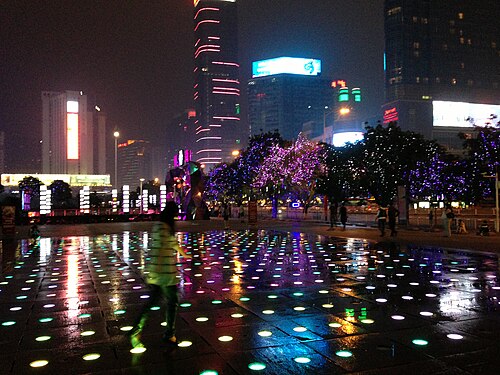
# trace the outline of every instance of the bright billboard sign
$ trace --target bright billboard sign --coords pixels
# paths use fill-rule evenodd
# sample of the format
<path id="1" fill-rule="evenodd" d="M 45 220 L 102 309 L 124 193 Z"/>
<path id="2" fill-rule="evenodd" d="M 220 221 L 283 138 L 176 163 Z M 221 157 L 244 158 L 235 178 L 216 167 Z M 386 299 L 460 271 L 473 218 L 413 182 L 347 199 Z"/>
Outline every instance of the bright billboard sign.
<path id="1" fill-rule="evenodd" d="M 67 141 L 67 160 L 79 160 L 79 114 L 78 101 L 67 101 L 67 135 L 66 133 Z"/>
<path id="2" fill-rule="evenodd" d="M 463 102 L 441 101 L 433 101 L 433 127 L 466 127 L 495 125 L 500 117 L 500 105 L 479 104 Z"/>
<path id="3" fill-rule="evenodd" d="M 31 176 L 36 178 L 44 184 L 48 186 L 55 180 L 61 180 L 67 183 L 71 186 L 110 186 L 110 175 L 82 175 L 60 174 L 1 174 L 1 184 L 4 186 L 17 187 L 20 181 L 21 181 L 26 177 Z"/>
<path id="4" fill-rule="evenodd" d="M 334 133 L 332 139 L 332 145 L 335 147 L 342 147 L 349 143 L 354 143 L 360 141 L 364 139 L 364 133 L 362 132 L 343 132 L 339 133 Z"/>
<path id="5" fill-rule="evenodd" d="M 318 76 L 321 72 L 321 60 L 316 59 L 287 57 L 281 57 L 272 59 L 257 61 L 252 63 L 252 70 L 253 78 L 273 75 L 282 74 L 292 74 L 310 76 Z"/>

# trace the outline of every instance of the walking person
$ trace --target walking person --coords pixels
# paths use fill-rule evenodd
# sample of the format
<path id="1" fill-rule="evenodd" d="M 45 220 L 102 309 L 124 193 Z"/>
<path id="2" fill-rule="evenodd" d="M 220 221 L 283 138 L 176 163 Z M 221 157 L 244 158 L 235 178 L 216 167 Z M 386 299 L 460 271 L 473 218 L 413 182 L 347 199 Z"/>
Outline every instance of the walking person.
<path id="1" fill-rule="evenodd" d="M 387 217 L 387 213 L 385 208 L 380 206 L 376 216 L 376 220 L 378 223 L 378 228 L 381 234 L 381 236 L 382 238 L 385 234 L 385 229 Z"/>
<path id="2" fill-rule="evenodd" d="M 330 202 L 330 229 L 328 230 L 333 230 L 337 223 L 338 217 L 338 202 Z"/>
<path id="3" fill-rule="evenodd" d="M 449 237 L 451 237 L 451 223 L 455 216 L 452 209 L 451 205 L 447 205 L 445 209 L 443 209 L 441 217 L 443 225 L 443 228 L 444 236 Z"/>
<path id="4" fill-rule="evenodd" d="M 399 210 L 393 205 L 395 204 L 391 204 L 388 209 L 388 222 L 389 228 L 391 232 L 389 236 L 394 237 L 397 235 L 396 225 L 396 221 L 399 216 Z"/>
<path id="5" fill-rule="evenodd" d="M 147 272 L 146 277 L 146 281 L 150 288 L 150 297 L 144 306 L 141 313 L 135 323 L 130 335 L 130 340 L 133 347 L 144 347 L 141 341 L 141 333 L 148 319 L 152 307 L 157 305 L 163 296 L 166 300 L 166 329 L 162 341 L 173 346 L 177 346 L 177 340 L 175 334 L 175 325 L 178 306 L 178 302 L 177 285 L 178 281 L 177 258 L 177 253 L 190 260 L 191 256 L 185 253 L 179 245 L 175 236 L 175 218 L 178 214 L 178 208 L 174 201 L 169 201 L 160 213 L 159 222 L 154 225 L 152 237 L 152 246 L 148 253 L 149 261 L 145 266 Z"/>
<path id="6" fill-rule="evenodd" d="M 341 206 L 339 211 L 340 215 L 340 220 L 343 227 L 344 232 L 346 228 L 346 223 L 348 218 L 347 213 L 347 209 L 345 205 L 345 202 L 343 202 Z"/>
<path id="7" fill-rule="evenodd" d="M 230 205 L 225 203 L 223 206 L 223 215 L 224 225 L 224 229 L 229 229 L 229 223 L 230 209 L 231 211 Z"/>

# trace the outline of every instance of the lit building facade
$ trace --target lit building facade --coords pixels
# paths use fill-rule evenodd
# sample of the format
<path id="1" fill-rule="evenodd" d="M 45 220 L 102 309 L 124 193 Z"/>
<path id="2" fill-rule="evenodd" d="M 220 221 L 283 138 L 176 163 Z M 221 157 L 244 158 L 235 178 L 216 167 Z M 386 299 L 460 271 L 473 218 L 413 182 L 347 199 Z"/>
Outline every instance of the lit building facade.
<path id="1" fill-rule="evenodd" d="M 325 113 L 331 110 L 333 99 L 334 91 L 331 85 L 331 80 L 321 79 L 321 61 L 316 59 L 284 57 L 253 62 L 253 77 L 248 83 L 248 89 L 250 135 L 252 136 L 262 133 L 278 131 L 284 139 L 292 140 L 303 130 L 303 124 L 308 123 L 313 137 L 323 133 Z"/>
<path id="2" fill-rule="evenodd" d="M 140 179 L 143 178 L 147 181 L 157 177 L 152 175 L 151 164 L 151 153 L 150 144 L 148 141 L 140 140 L 128 140 L 117 145 L 118 159 L 118 186 L 129 185 L 131 190 L 140 185 Z"/>
<path id="3" fill-rule="evenodd" d="M 58 92 L 44 91 L 41 96 L 42 100 L 42 173 L 49 174 L 106 174 L 106 117 L 93 106 L 89 106 L 87 95 L 77 91 L 70 91 Z"/>
<path id="4" fill-rule="evenodd" d="M 196 141 L 193 136 L 195 130 L 197 118 L 195 109 L 186 109 L 186 110 L 172 119 L 171 126 L 169 127 L 170 131 L 166 134 L 166 143 L 167 147 L 166 154 L 166 163 L 165 167 L 167 172 L 175 167 L 174 159 L 180 150 L 188 150 L 193 151 L 196 144 Z"/>
<path id="5" fill-rule="evenodd" d="M 240 115 L 240 89 L 238 55 L 237 5 L 235 0 L 194 0 L 194 33 L 195 37 L 194 50 L 195 69 L 194 96 L 195 109 L 197 114 L 195 130 L 195 144 L 193 152 L 194 160 L 209 167 L 213 166 L 221 162 L 231 161 L 231 151 L 240 148 L 239 144 L 249 136 L 243 128 Z"/>
<path id="6" fill-rule="evenodd" d="M 462 1 L 450 0 L 437 1 L 385 0 L 385 77 L 386 103 L 383 108 L 384 122 L 397 121 L 403 129 L 419 132 L 428 138 L 432 138 L 452 148 L 460 145 L 456 135 L 459 131 L 464 132 L 472 130 L 473 114 L 444 123 L 434 119 L 451 118 L 449 114 L 442 112 L 446 108 L 469 106 L 475 104 L 495 105 L 500 103 L 500 33 L 498 20 L 500 16 L 500 2 L 495 0 Z M 440 102 L 458 103 L 443 106 Z M 469 119 L 468 124 L 464 123 L 465 118 Z M 484 113 L 480 117 L 491 115 Z"/>

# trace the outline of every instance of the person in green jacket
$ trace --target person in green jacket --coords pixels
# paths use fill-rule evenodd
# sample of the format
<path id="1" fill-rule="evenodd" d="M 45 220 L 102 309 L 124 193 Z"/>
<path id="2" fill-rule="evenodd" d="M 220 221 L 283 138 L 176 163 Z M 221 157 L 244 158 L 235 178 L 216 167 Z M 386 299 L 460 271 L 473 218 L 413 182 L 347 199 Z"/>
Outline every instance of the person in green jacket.
<path id="1" fill-rule="evenodd" d="M 175 202 L 169 201 L 160 214 L 159 222 L 154 224 L 152 238 L 152 246 L 148 253 L 149 260 L 146 264 L 145 269 L 145 273 L 146 281 L 150 288 L 151 293 L 147 304 L 144 306 L 140 315 L 135 323 L 130 335 L 131 344 L 135 348 L 144 346 L 140 340 L 142 331 L 149 317 L 151 307 L 156 306 L 163 296 L 167 302 L 166 309 L 166 329 L 162 340 L 168 344 L 177 345 L 177 340 L 175 336 L 175 324 L 178 305 L 177 282 L 178 284 L 177 256 L 177 252 L 185 258 L 191 259 L 191 256 L 185 253 L 179 245 L 175 236 L 175 217 L 178 216 L 178 208 Z"/>

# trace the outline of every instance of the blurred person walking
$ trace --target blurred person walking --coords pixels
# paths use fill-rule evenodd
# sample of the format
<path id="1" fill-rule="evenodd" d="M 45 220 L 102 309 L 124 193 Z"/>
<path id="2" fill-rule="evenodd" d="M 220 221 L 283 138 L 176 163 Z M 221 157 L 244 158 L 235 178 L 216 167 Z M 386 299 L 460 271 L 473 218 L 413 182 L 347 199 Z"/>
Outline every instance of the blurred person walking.
<path id="1" fill-rule="evenodd" d="M 340 220 L 342 224 L 343 228 L 344 232 L 346 228 L 346 223 L 348 218 L 347 211 L 347 209 L 345 205 L 345 202 L 343 202 L 341 206 L 339 211 L 340 215 Z"/>

